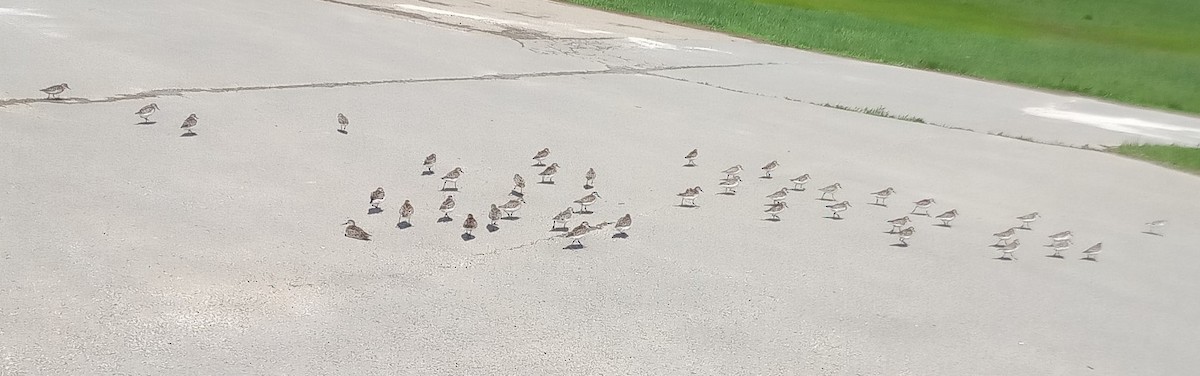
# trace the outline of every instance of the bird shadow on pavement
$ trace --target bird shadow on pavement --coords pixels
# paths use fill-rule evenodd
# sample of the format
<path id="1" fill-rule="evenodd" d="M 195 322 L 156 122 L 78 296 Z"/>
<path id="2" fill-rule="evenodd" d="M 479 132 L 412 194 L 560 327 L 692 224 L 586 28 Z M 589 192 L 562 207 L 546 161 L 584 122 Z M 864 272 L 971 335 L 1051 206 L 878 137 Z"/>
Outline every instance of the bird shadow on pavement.
<path id="1" fill-rule="evenodd" d="M 405 220 L 398 223 L 397 223 L 396 227 L 400 229 L 406 229 L 412 227 L 412 225 L 409 221 Z"/>
<path id="2" fill-rule="evenodd" d="M 629 237 L 630 236 L 626 233 L 617 233 L 613 235 L 612 234 L 612 238 L 625 239 Z"/>
<path id="3" fill-rule="evenodd" d="M 442 223 L 451 222 L 453 219 L 447 215 L 437 219 L 437 223 Z"/>
<path id="4" fill-rule="evenodd" d="M 1153 232 L 1149 231 L 1144 231 L 1141 233 L 1145 234 L 1157 236 L 1161 237 L 1164 236 L 1160 233 Z"/>
<path id="5" fill-rule="evenodd" d="M 382 213 L 383 211 L 383 209 L 376 207 L 371 207 L 373 208 L 369 208 L 367 214 L 369 215 Z"/>
<path id="6" fill-rule="evenodd" d="M 894 247 L 907 248 L 909 245 L 902 243 L 895 243 L 890 245 L 890 246 Z"/>
<path id="7" fill-rule="evenodd" d="M 1047 255 L 1044 257 L 1060 259 L 1066 259 L 1061 255 L 1056 255 L 1050 254 L 1052 255 Z"/>
<path id="8" fill-rule="evenodd" d="M 553 227 L 550 230 L 550 232 L 565 232 L 569 230 L 569 228 L 565 226 L 559 227 L 555 227 L 551 226 Z"/>
<path id="9" fill-rule="evenodd" d="M 1006 245 L 998 244 L 991 244 L 993 245 L 989 245 L 989 247 L 994 248 L 1001 248 L 1005 246 Z"/>
<path id="10" fill-rule="evenodd" d="M 545 167 L 546 165 L 546 164 L 539 162 L 531 165 L 531 167 Z"/>
<path id="11" fill-rule="evenodd" d="M 584 210 L 586 211 L 576 211 L 573 213 L 578 214 L 594 214 L 594 212 L 589 210 Z"/>
<path id="12" fill-rule="evenodd" d="M 439 191 L 444 192 L 457 192 L 460 190 L 456 187 L 452 187 L 450 188 L 443 188 Z"/>
<path id="13" fill-rule="evenodd" d="M 689 164 L 685 164 L 681 167 L 697 167 L 697 165 L 693 163 L 687 163 Z"/>
<path id="14" fill-rule="evenodd" d="M 136 125 L 152 125 L 158 123 L 155 121 L 144 121 L 140 122 L 134 124 Z"/>
<path id="15" fill-rule="evenodd" d="M 1079 259 L 1081 260 L 1094 262 L 1098 262 L 1098 260 L 1094 258 L 1082 257 Z"/>
<path id="16" fill-rule="evenodd" d="M 421 174 L 423 176 L 427 176 L 436 174 L 432 171 L 428 170 L 424 171 L 422 171 Z"/>
<path id="17" fill-rule="evenodd" d="M 830 198 L 818 198 L 815 200 L 822 201 L 826 201 L 833 202 L 837 200 Z"/>
<path id="18" fill-rule="evenodd" d="M 877 203 L 871 203 L 868 205 L 870 205 L 881 207 L 885 207 L 883 208 L 889 207 L 885 204 Z"/>
<path id="19" fill-rule="evenodd" d="M 685 208 L 699 208 L 699 206 L 694 204 L 679 204 L 681 205 L 676 205 L 676 207 Z"/>
<path id="20" fill-rule="evenodd" d="M 773 177 L 764 175 L 765 176 L 761 176 L 758 178 L 763 179 L 773 179 Z"/>
<path id="21" fill-rule="evenodd" d="M 515 190 L 511 190 L 509 194 L 513 196 L 523 198 L 524 196 L 524 194 Z"/>
<path id="22" fill-rule="evenodd" d="M 781 220 L 780 218 L 770 217 L 768 218 L 764 218 L 763 221 L 778 222 L 782 221 Z"/>
<path id="23" fill-rule="evenodd" d="M 553 181 L 540 181 L 536 183 L 539 184 L 550 185 L 554 185 L 556 183 Z"/>
<path id="24" fill-rule="evenodd" d="M 843 217 L 825 216 L 827 217 L 822 217 L 827 219 L 839 221 L 844 219 Z"/>
<path id="25" fill-rule="evenodd" d="M 486 228 L 489 232 L 493 232 L 493 233 L 499 230 L 499 227 L 493 224 L 488 224 L 486 227 Z"/>
<path id="26" fill-rule="evenodd" d="M 1032 228 L 1026 227 L 1015 227 L 1013 228 L 1017 230 L 1032 231 Z"/>
<path id="27" fill-rule="evenodd" d="M 340 129 L 336 131 L 338 132 L 345 135 L 348 134 L 348 131 Z"/>
<path id="28" fill-rule="evenodd" d="M 798 192 L 800 191 L 804 191 L 807 189 L 803 188 L 792 188 L 789 190 Z"/>
<path id="29" fill-rule="evenodd" d="M 717 194 L 718 195 L 733 196 L 737 193 L 733 192 L 720 192 L 715 194 Z"/>
<path id="30" fill-rule="evenodd" d="M 511 216 L 513 215 L 508 215 L 500 218 L 501 220 L 512 221 L 518 220 L 522 217 Z"/>
<path id="31" fill-rule="evenodd" d="M 180 137 L 194 137 L 198 135 L 197 133 L 192 132 L 188 132 L 180 135 Z"/>
<path id="32" fill-rule="evenodd" d="M 594 188 L 594 186 L 589 184 L 585 184 L 584 186 L 583 184 L 583 189 L 587 189 L 589 190 L 593 188 Z"/>
<path id="33" fill-rule="evenodd" d="M 1008 257 L 1003 256 L 999 256 L 1001 257 L 993 258 L 994 260 L 1003 261 L 1013 261 L 1017 259 Z"/>
<path id="34" fill-rule="evenodd" d="M 581 244 L 571 244 L 563 248 L 565 250 L 576 250 L 586 248 Z"/>
<path id="35" fill-rule="evenodd" d="M 935 224 L 932 226 L 938 227 L 951 228 L 951 226 L 947 224 Z"/>
<path id="36" fill-rule="evenodd" d="M 461 236 L 462 240 L 467 241 L 468 241 L 472 240 L 476 238 L 475 236 L 469 233 L 463 233 Z"/>

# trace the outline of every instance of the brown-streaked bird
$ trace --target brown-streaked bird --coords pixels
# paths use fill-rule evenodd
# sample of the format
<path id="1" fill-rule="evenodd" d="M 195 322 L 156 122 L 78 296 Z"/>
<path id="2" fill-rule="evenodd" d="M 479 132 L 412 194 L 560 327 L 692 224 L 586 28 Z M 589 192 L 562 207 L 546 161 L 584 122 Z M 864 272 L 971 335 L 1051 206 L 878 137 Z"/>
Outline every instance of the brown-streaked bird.
<path id="1" fill-rule="evenodd" d="M 361 228 L 355 224 L 355 220 L 349 220 L 342 224 L 347 226 L 345 229 L 345 236 L 354 239 L 369 241 L 371 235 Z"/>

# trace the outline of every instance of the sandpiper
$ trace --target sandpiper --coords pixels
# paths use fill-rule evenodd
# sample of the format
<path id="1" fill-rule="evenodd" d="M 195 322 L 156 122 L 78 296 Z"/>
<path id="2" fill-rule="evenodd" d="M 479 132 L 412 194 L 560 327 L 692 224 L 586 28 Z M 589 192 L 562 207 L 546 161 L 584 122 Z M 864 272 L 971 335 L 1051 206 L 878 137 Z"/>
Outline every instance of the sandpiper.
<path id="1" fill-rule="evenodd" d="M 1102 243 L 1098 243 L 1094 245 L 1083 251 L 1084 256 L 1085 259 L 1095 261 L 1095 256 L 1100 253 L 1101 253 L 1102 249 Z"/>
<path id="2" fill-rule="evenodd" d="M 932 198 L 927 198 L 914 202 L 915 206 L 913 210 L 909 214 L 921 214 L 929 216 L 928 208 L 937 202 Z M 925 213 L 915 213 L 919 209 L 923 209 Z"/>
<path id="3" fill-rule="evenodd" d="M 514 174 L 513 180 L 514 184 L 513 190 L 523 194 L 523 189 L 525 188 L 526 184 L 525 180 L 522 176 L 518 174 Z"/>
<path id="4" fill-rule="evenodd" d="M 590 226 L 587 221 L 584 221 L 579 225 L 560 236 L 572 238 L 572 243 L 568 247 L 578 244 L 581 247 L 583 247 L 582 242 L 581 244 L 580 239 L 587 235 L 594 228 Z"/>
<path id="5" fill-rule="evenodd" d="M 721 172 L 727 174 L 727 178 L 731 178 L 739 174 L 743 171 L 742 165 L 738 164 L 723 171 Z"/>
<path id="6" fill-rule="evenodd" d="M 785 187 L 765 197 L 769 199 L 776 203 L 780 202 L 785 200 L 789 190 Z"/>
<path id="7" fill-rule="evenodd" d="M 369 241 L 371 235 L 361 228 L 356 225 L 354 220 L 349 220 L 342 224 L 347 226 L 345 229 L 345 236 L 354 239 Z"/>
<path id="8" fill-rule="evenodd" d="M 723 179 L 717 184 L 721 187 L 725 189 L 724 193 L 736 194 L 735 188 L 740 184 L 741 180 L 740 176 L 735 175 L 731 178 Z"/>
<path id="9" fill-rule="evenodd" d="M 559 166 L 557 163 L 553 163 L 547 167 L 541 172 L 538 174 L 541 178 L 541 182 L 546 183 L 553 183 L 553 179 L 554 175 L 558 172 Z M 549 181 L 546 180 L 549 179 Z"/>
<path id="10" fill-rule="evenodd" d="M 691 206 L 696 206 L 695 200 L 702 191 L 701 187 L 697 186 L 693 188 L 684 189 L 686 190 L 681 193 L 677 194 L 677 196 L 681 197 L 681 202 L 680 206 L 685 206 L 685 203 L 689 201 L 691 202 Z"/>
<path id="11" fill-rule="evenodd" d="M 538 162 L 533 166 L 546 166 L 543 162 L 548 156 L 550 153 L 550 148 L 545 148 L 540 151 L 536 153 L 532 159 L 536 160 Z"/>
<path id="12" fill-rule="evenodd" d="M 696 166 L 694 160 L 698 158 L 698 149 L 694 149 L 688 153 L 685 157 L 688 161 L 688 163 L 684 166 L 689 167 Z"/>
<path id="13" fill-rule="evenodd" d="M 904 246 L 908 246 L 907 240 L 911 238 L 916 231 L 914 227 L 911 226 L 898 232 L 899 240 Z"/>
<path id="14" fill-rule="evenodd" d="M 193 129 L 198 123 L 198 118 L 194 113 L 189 115 L 189 116 L 183 123 L 180 129 L 187 129 L 187 134 L 196 135 Z"/>
<path id="15" fill-rule="evenodd" d="M 411 223 L 410 221 L 415 209 L 411 203 L 407 198 L 402 205 L 400 212 L 401 222 L 407 222 Z"/>
<path id="16" fill-rule="evenodd" d="M 471 233 L 478 225 L 477 220 L 472 216 L 474 215 L 469 213 L 463 224 L 463 228 L 464 228 L 467 235 L 471 235 Z"/>
<path id="17" fill-rule="evenodd" d="M 1054 234 L 1048 236 L 1053 241 L 1059 241 L 1071 239 L 1073 237 L 1073 233 L 1070 231 L 1065 231 Z"/>
<path id="18" fill-rule="evenodd" d="M 455 167 L 455 168 L 442 177 L 443 183 L 442 189 L 445 190 L 447 183 L 453 183 L 454 186 L 453 189 L 458 190 L 457 181 L 462 175 L 464 171 L 461 167 Z"/>
<path id="19" fill-rule="evenodd" d="M 600 197 L 597 192 L 593 191 L 592 193 L 579 199 L 573 202 L 581 205 L 580 213 L 587 213 L 587 207 L 595 203 Z"/>
<path id="20" fill-rule="evenodd" d="M 348 118 L 343 114 L 338 112 L 337 116 L 337 120 L 339 125 L 339 130 L 343 132 L 344 133 L 349 123 Z"/>
<path id="21" fill-rule="evenodd" d="M 621 234 L 625 234 L 627 230 L 631 227 L 632 223 L 632 218 L 630 214 L 627 214 L 617 220 L 614 227 L 617 231 L 617 232 Z"/>
<path id="22" fill-rule="evenodd" d="M 139 109 L 135 114 L 140 117 L 147 122 L 150 120 L 148 118 L 156 111 L 159 109 L 156 103 L 151 103 Z"/>
<path id="23" fill-rule="evenodd" d="M 764 211 L 773 217 L 771 218 L 775 220 L 780 220 L 779 215 L 782 211 L 788 207 L 786 202 L 778 202 L 773 204 Z"/>
<path id="24" fill-rule="evenodd" d="M 428 156 L 424 159 L 423 166 L 427 168 L 428 175 L 433 173 L 432 168 L 436 164 L 437 158 L 436 152 Z"/>
<path id="25" fill-rule="evenodd" d="M 562 223 L 563 227 L 565 227 L 568 220 L 572 217 L 574 212 L 572 207 L 567 207 L 565 210 L 559 213 L 552 218 L 552 229 L 557 228 L 557 224 Z"/>
<path id="26" fill-rule="evenodd" d="M 937 219 L 943 221 L 942 225 L 946 227 L 950 227 L 950 222 L 957 218 L 958 214 L 956 208 L 951 210 L 943 213 L 935 217 Z"/>
<path id="27" fill-rule="evenodd" d="M 872 193 L 870 194 L 874 196 L 875 200 L 874 204 L 886 207 L 886 199 L 896 192 L 894 190 L 892 187 L 887 187 L 886 189 Z"/>
<path id="28" fill-rule="evenodd" d="M 439 210 L 444 213 L 444 217 L 449 218 L 451 213 L 455 208 L 456 203 L 455 202 L 452 195 L 448 195 L 441 205 L 440 204 Z"/>
<path id="29" fill-rule="evenodd" d="M 1168 224 L 1168 220 L 1157 220 L 1144 224 L 1149 227 L 1148 233 L 1155 235 L 1162 235 L 1157 229 L 1164 227 Z"/>
<path id="30" fill-rule="evenodd" d="M 1007 245 L 1009 240 L 1015 236 L 1016 232 L 1016 227 L 1011 227 L 1006 230 L 1001 232 L 995 233 L 992 235 L 998 238 L 996 245 L 1001 245 L 1002 242 L 1004 246 Z"/>
<path id="31" fill-rule="evenodd" d="M 906 216 L 886 221 L 894 227 L 888 232 L 894 233 L 900 230 L 903 225 L 908 224 L 912 220 L 907 216 Z"/>
<path id="32" fill-rule="evenodd" d="M 1062 241 L 1054 242 L 1051 246 L 1054 252 L 1050 257 L 1058 258 L 1062 258 L 1061 252 L 1066 251 L 1073 243 L 1070 239 Z"/>
<path id="33" fill-rule="evenodd" d="M 833 213 L 833 218 L 841 219 L 839 212 L 844 211 L 851 207 L 850 203 L 847 201 L 843 201 L 840 203 L 825 206 L 830 209 Z"/>
<path id="34" fill-rule="evenodd" d="M 1002 253 L 1000 259 L 1008 259 L 1017 260 L 1013 254 L 1020 246 L 1020 239 L 1014 239 L 1009 243 L 999 249 Z"/>
<path id="35" fill-rule="evenodd" d="M 775 160 L 773 160 L 761 168 L 765 173 L 764 178 L 771 178 L 771 172 L 778 167 L 779 167 L 779 163 Z"/>
<path id="36" fill-rule="evenodd" d="M 811 180 L 809 174 L 804 174 L 796 178 L 790 179 L 791 182 L 795 184 L 793 190 L 800 191 L 805 190 L 804 185 Z"/>
<path id="37" fill-rule="evenodd" d="M 498 220 L 503 216 L 503 212 L 495 204 L 491 204 L 488 216 L 492 226 L 495 226 Z"/>
<path id="38" fill-rule="evenodd" d="M 835 200 L 834 193 L 840 189 L 841 189 L 840 183 L 834 183 L 834 184 L 818 189 L 823 192 L 819 200 L 825 200 L 825 197 L 827 194 L 831 196 L 829 201 Z"/>
<path id="39" fill-rule="evenodd" d="M 370 205 L 373 207 L 378 209 L 380 205 L 383 201 L 385 197 L 385 193 L 383 187 L 379 187 L 370 194 Z"/>
<path id="40" fill-rule="evenodd" d="M 517 197 L 499 206 L 499 208 L 507 214 L 506 218 L 513 218 L 513 214 L 521 208 L 525 201 L 522 197 Z"/>
<path id="41" fill-rule="evenodd" d="M 1036 221 L 1040 216 L 1038 212 L 1033 212 L 1026 215 L 1015 217 L 1021 221 L 1022 221 L 1022 225 L 1017 228 L 1026 229 L 1032 229 L 1028 226 L 1033 222 Z"/>
<path id="42" fill-rule="evenodd" d="M 596 177 L 596 173 L 594 169 L 595 168 L 589 168 L 589 169 L 585 174 L 585 185 L 589 187 L 593 187 L 593 182 Z"/>
<path id="43" fill-rule="evenodd" d="M 71 88 L 65 83 L 56 85 L 52 86 L 39 90 L 49 95 L 48 96 L 47 99 L 56 98 L 58 94 L 60 94 L 66 90 Z"/>

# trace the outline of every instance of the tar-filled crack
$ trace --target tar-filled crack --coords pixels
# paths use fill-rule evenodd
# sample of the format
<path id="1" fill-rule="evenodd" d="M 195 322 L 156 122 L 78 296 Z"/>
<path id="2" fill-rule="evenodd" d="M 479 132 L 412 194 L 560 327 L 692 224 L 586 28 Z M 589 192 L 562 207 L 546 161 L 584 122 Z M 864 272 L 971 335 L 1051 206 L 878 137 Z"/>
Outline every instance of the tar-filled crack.
<path id="1" fill-rule="evenodd" d="M 560 77 L 615 74 L 635 75 L 640 74 L 647 74 L 658 71 L 694 68 L 712 68 L 733 67 L 764 64 L 730 64 L 732 65 L 688 66 L 645 68 L 614 67 L 598 70 L 581 70 L 521 73 L 506 73 L 471 76 L 378 80 L 327 82 L 273 85 L 202 88 L 177 88 L 157 89 L 129 94 L 118 94 L 113 96 L 97 99 L 73 97 L 52 99 L 42 98 L 25 98 L 0 100 L 0 108 L 12 105 L 39 103 L 64 104 L 83 104 L 104 103 L 152 98 L 167 96 L 179 96 L 191 93 L 222 93 L 252 91 L 366 86 L 394 84 L 412 84 L 446 82 L 505 80 L 516 80 L 528 78 Z"/>

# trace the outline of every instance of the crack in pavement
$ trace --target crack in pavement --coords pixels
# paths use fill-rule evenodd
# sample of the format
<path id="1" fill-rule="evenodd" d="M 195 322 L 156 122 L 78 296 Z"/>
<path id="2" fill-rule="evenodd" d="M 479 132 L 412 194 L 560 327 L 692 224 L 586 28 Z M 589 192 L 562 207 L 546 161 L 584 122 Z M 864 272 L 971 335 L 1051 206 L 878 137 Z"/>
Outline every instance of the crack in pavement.
<path id="1" fill-rule="evenodd" d="M 650 74 L 657 71 L 704 68 L 727 68 L 762 65 L 770 65 L 775 63 L 745 63 L 743 64 L 681 66 L 646 68 L 610 67 L 600 70 L 583 70 L 519 73 L 506 73 L 471 76 L 401 79 L 326 82 L 295 84 L 200 88 L 180 88 L 156 89 L 130 94 L 120 94 L 98 99 L 74 97 L 52 99 L 46 98 L 24 98 L 0 100 L 0 108 L 20 104 L 44 103 L 59 104 L 84 104 L 103 103 L 152 98 L 163 96 L 181 96 L 188 93 L 221 93 L 249 91 L 349 87 L 395 84 L 409 84 L 447 82 L 505 80 L 515 80 L 529 78 L 583 76 L 613 74 L 623 74 L 627 75 Z"/>

